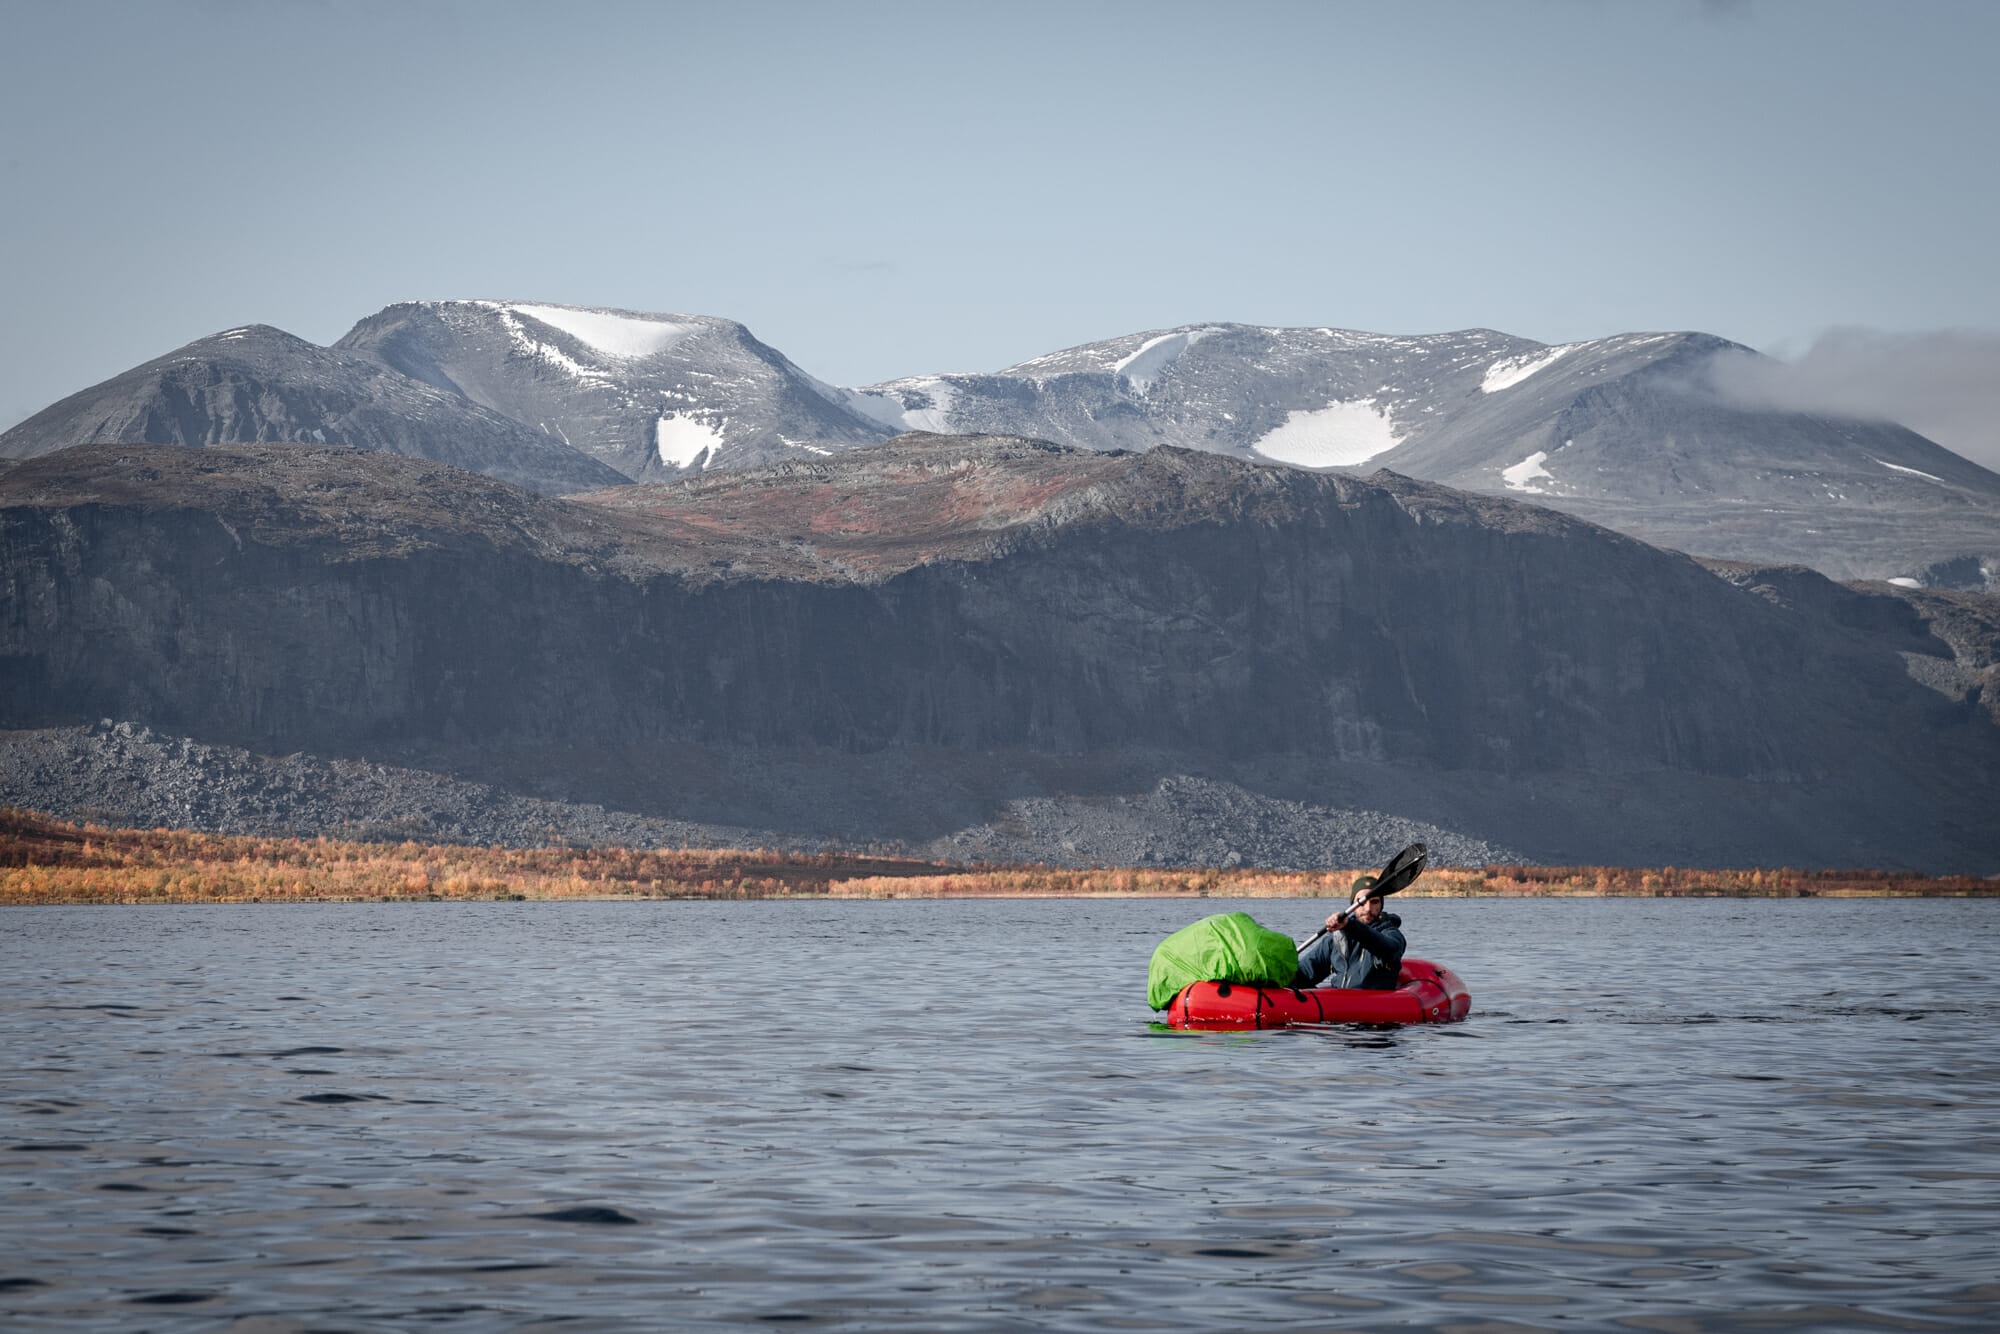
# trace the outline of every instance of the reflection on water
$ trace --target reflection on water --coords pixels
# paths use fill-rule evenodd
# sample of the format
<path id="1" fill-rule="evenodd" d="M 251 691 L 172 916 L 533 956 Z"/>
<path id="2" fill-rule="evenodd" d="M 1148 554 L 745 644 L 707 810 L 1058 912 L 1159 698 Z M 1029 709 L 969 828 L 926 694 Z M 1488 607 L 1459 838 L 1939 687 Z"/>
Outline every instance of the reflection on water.
<path id="1" fill-rule="evenodd" d="M 1418 901 L 1402 908 L 1415 953 L 1451 964 L 1474 992 L 1472 1019 L 1446 1027 L 1185 1034 L 1154 1031 L 1142 999 L 1151 945 L 1208 906 L 1176 902 L 461 904 L 8 910 L 0 932 L 0 1324 L 23 1329 L 244 1329 L 783 1327 L 868 1329 L 1924 1330 L 2000 1326 L 1999 1000 L 2000 902 Z M 1266 924 L 1305 933 L 1328 909 L 1306 902 L 1249 904 Z"/>

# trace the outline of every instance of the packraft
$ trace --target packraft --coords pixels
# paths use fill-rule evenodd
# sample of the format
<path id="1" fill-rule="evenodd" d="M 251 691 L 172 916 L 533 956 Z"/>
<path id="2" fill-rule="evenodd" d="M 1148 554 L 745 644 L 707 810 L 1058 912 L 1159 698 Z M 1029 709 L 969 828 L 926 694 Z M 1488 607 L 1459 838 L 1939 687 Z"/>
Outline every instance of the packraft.
<path id="1" fill-rule="evenodd" d="M 1464 982 L 1450 968 L 1406 956 L 1401 964 L 1399 984 L 1394 990 L 1319 987 L 1300 989 L 1289 986 L 1210 981 L 1192 983 L 1167 1004 L 1166 1024 L 1175 1028 L 1215 1030 L 1260 1029 L 1323 1023 L 1397 1024 L 1450 1022 L 1466 1018 L 1472 1001 Z"/>

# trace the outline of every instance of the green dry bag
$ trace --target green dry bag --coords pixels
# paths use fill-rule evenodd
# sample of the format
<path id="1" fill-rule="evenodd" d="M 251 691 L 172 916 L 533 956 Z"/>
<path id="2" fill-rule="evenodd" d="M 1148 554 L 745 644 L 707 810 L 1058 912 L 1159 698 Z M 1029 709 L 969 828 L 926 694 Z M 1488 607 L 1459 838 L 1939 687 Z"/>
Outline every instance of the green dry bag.
<path id="1" fill-rule="evenodd" d="M 1298 972 L 1296 943 L 1286 935 L 1265 929 L 1243 912 L 1233 912 L 1206 917 L 1170 935 L 1155 948 L 1149 968 L 1148 1002 L 1152 1009 L 1164 1009 L 1183 988 L 1195 981 L 1225 981 L 1290 986 Z"/>

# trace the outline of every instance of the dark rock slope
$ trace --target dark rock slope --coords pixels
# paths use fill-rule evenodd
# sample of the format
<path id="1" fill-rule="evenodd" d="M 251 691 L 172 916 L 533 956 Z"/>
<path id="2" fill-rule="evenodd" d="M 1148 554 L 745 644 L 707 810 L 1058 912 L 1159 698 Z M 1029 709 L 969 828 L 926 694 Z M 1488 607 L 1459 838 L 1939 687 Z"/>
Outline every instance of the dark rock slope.
<path id="1" fill-rule="evenodd" d="M 1425 841 L 1436 865 L 1509 864 L 1527 860 L 1521 853 L 1424 822 L 1371 810 L 1333 809 L 1260 794 L 1236 784 L 1174 773 L 1127 795 L 1079 793 L 1041 782 L 991 804 L 984 817 L 939 834 L 819 790 L 826 768 L 768 754 L 709 754 L 709 771 L 734 769 L 754 782 L 752 801 L 700 803 L 708 820 L 665 817 L 521 792 L 494 783 L 459 779 L 419 768 L 303 753 L 269 756 L 101 719 L 96 725 L 0 732 L 0 803 L 113 826 L 182 828 L 285 836 L 502 845 L 785 847 L 900 853 L 950 861 L 1033 862 L 1067 865 L 1259 866 L 1284 869 L 1375 866 L 1412 841 Z M 841 773 L 847 783 L 860 776 L 907 809 L 935 802 L 935 771 L 918 774 L 888 755 Z"/>
<path id="2" fill-rule="evenodd" d="M 1106 455 L 1019 440 L 913 436 L 827 459 L 559 502 L 433 464 L 331 449 L 86 447 L 31 461 L 0 477 L 0 674 L 7 727 L 128 719 L 211 743 L 388 760 L 662 817 L 800 830 L 824 807 L 843 825 L 918 844 L 1001 823 L 1009 803 L 1042 796 L 1108 811 L 1183 773 L 1311 809 L 1377 810 L 1548 859 L 1855 862 L 1958 867 L 2000 859 L 1985 810 L 1997 735 L 1982 712 L 1913 680 L 1902 653 L 1953 654 L 1920 634 L 1895 644 L 1738 588 L 1690 561 L 1554 513 L 1382 474 L 1360 481 L 1175 450 Z"/>
<path id="3" fill-rule="evenodd" d="M 620 474 L 555 437 L 353 352 L 323 348 L 266 325 L 229 330 L 195 342 L 66 398 L 0 435 L 0 457 L 27 458 L 82 444 L 145 443 L 191 446 L 283 442 L 343 445 L 450 463 L 547 493 L 595 489 L 624 481 Z"/>
<path id="4" fill-rule="evenodd" d="M 1735 586 L 1817 623 L 1835 625 L 1866 638 L 1873 646 L 1896 651 L 1912 678 L 1953 703 L 1982 714 L 2000 726 L 2000 594 L 1962 589 L 1908 588 L 1881 582 L 1836 583 L 1803 566 L 1760 566 L 1724 561 L 1702 562 Z"/>

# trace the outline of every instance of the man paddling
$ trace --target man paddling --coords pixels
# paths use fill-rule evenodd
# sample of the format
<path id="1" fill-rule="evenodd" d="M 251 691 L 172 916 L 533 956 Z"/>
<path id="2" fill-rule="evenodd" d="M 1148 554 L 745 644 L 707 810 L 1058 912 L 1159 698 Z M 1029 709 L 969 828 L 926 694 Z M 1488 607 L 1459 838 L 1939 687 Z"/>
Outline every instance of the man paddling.
<path id="1" fill-rule="evenodd" d="M 1375 876 L 1363 876 L 1355 881 L 1350 908 L 1327 917 L 1324 932 L 1300 952 L 1296 987 L 1358 988 L 1392 990 L 1398 985 L 1400 964 L 1407 945 L 1398 915 L 1385 913 L 1382 894 Z"/>

